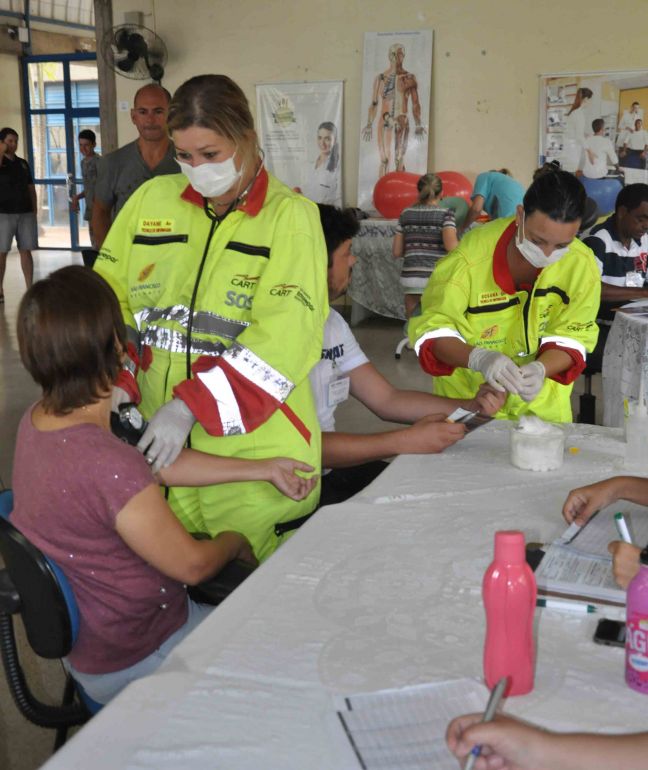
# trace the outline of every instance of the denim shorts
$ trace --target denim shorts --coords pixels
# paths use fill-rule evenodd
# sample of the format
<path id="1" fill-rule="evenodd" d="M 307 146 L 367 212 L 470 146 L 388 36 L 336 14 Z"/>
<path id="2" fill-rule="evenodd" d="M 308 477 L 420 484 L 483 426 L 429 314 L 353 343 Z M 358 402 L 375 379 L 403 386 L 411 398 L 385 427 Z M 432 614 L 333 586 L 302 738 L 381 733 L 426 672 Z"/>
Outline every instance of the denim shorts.
<path id="1" fill-rule="evenodd" d="M 33 250 L 38 248 L 36 215 L 32 212 L 15 214 L 9 213 L 0 213 L 0 252 L 9 252 L 15 235 L 18 250 Z"/>

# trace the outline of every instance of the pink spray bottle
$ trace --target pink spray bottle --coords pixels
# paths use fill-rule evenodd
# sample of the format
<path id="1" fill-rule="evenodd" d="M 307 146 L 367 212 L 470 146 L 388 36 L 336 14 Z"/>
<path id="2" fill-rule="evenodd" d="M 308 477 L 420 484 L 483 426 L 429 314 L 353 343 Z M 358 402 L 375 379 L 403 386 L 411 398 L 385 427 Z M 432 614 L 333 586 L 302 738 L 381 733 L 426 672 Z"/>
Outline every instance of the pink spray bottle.
<path id="1" fill-rule="evenodd" d="M 626 661 L 625 676 L 627 685 L 639 693 L 648 694 L 648 547 L 640 553 L 640 569 L 628 586 L 627 595 L 626 620 Z"/>

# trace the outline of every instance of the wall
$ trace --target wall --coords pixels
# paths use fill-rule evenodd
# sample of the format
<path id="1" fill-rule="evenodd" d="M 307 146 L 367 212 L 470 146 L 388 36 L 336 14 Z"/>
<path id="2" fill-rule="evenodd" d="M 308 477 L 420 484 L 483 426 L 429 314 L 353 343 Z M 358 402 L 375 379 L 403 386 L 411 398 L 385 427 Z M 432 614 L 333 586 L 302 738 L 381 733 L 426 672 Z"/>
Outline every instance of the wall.
<path id="1" fill-rule="evenodd" d="M 144 12 L 144 23 L 156 31 L 166 42 L 170 54 L 165 84 L 171 91 L 192 74 L 221 71 L 235 78 L 255 107 L 254 83 L 267 81 L 343 79 L 345 83 L 344 201 L 352 205 L 356 198 L 360 110 L 366 120 L 367 105 L 359 105 L 364 31 L 391 31 L 433 28 L 434 41 L 429 169 L 453 169 L 472 177 L 483 169 L 506 166 L 522 181 L 528 184 L 538 156 L 538 75 L 559 72 L 646 69 L 643 38 L 648 18 L 648 4 L 629 0 L 617 0 L 612 18 L 609 3 L 598 0 L 491 0 L 488 4 L 474 0 L 454 0 L 450 3 L 416 0 L 329 0 L 325 3 L 304 0 L 186 0 L 180 5 L 174 0 L 143 0 L 136 5 Z M 118 125 L 120 144 L 136 137 L 127 112 L 120 112 Z M 139 84 L 117 77 L 117 99 L 129 101 Z M 131 0 L 114 0 L 114 24 L 123 23 L 123 12 L 132 8 Z M 622 41 L 612 27 L 623 24 Z"/>

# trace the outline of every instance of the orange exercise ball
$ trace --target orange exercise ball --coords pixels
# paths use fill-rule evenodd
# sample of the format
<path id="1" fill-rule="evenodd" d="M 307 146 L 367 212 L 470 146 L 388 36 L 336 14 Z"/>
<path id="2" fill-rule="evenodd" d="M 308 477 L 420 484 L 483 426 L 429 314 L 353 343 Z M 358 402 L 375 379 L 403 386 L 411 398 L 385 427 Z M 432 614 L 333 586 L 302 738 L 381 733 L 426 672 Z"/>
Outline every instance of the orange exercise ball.
<path id="1" fill-rule="evenodd" d="M 382 216 L 389 219 L 395 219 L 399 217 L 403 209 L 414 204 L 418 198 L 417 183 L 421 175 L 408 172 L 391 172 L 380 178 L 374 187 L 373 198 L 375 207 Z"/>
<path id="2" fill-rule="evenodd" d="M 470 197 L 472 192 L 473 186 L 471 182 L 461 173 L 453 171 L 441 171 L 436 174 L 441 178 L 443 185 L 442 195 L 445 197 L 459 197 L 464 199 L 467 203 L 471 203 Z"/>

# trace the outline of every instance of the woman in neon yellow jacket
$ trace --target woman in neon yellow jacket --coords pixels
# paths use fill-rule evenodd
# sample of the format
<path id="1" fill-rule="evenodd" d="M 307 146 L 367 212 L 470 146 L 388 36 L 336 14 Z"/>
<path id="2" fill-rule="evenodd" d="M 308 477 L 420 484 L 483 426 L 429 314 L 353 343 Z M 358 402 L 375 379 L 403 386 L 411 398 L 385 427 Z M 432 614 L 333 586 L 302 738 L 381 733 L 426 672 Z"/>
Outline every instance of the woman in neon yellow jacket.
<path id="1" fill-rule="evenodd" d="M 120 399 L 141 401 L 141 410 L 150 423 L 139 445 L 155 470 L 171 463 L 187 440 L 193 448 L 225 456 L 264 458 L 280 454 L 298 459 L 320 473 L 320 434 L 307 374 L 320 356 L 323 325 L 327 315 L 327 254 L 316 206 L 274 179 L 264 168 L 248 103 L 241 89 L 225 75 L 206 75 L 190 79 L 179 88 L 170 103 L 168 124 L 182 173 L 156 178 L 138 188 L 118 215 L 101 250 L 95 269 L 109 282 L 119 298 L 131 339 L 131 371 L 122 373 Z M 189 531 L 206 532 L 213 536 L 234 526 L 246 534 L 260 560 L 268 556 L 280 542 L 273 525 L 297 519 L 313 510 L 320 492 L 317 488 L 302 502 L 291 501 L 263 481 L 193 489 L 171 488 L 168 502 Z"/>
<path id="2" fill-rule="evenodd" d="M 535 179 L 513 218 L 500 219 L 469 232 L 456 249 L 440 261 L 422 297 L 422 315 L 412 319 L 408 330 L 423 369 L 434 376 L 434 391 L 439 395 L 462 398 L 475 391 L 484 380 L 510 396 L 496 417 L 516 419 L 520 414 L 532 413 L 544 419 L 562 422 L 571 421 L 570 395 L 573 382 L 584 369 L 587 352 L 592 352 L 599 334 L 595 321 L 600 299 L 600 276 L 591 250 L 575 237 L 582 219 L 586 197 L 584 189 L 575 176 L 561 170 L 549 170 Z"/>

